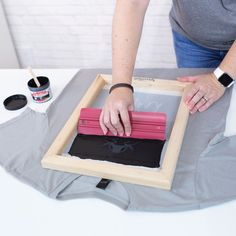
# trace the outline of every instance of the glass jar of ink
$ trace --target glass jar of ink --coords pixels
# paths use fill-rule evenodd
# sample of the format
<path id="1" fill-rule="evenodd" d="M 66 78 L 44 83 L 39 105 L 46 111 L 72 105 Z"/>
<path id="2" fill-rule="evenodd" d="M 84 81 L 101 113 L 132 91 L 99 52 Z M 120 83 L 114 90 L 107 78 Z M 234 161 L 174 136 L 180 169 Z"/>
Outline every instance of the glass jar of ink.
<path id="1" fill-rule="evenodd" d="M 39 103 L 43 103 L 49 101 L 52 97 L 52 93 L 50 87 L 50 82 L 48 78 L 44 76 L 37 76 L 38 81 L 40 85 L 39 88 L 32 77 L 32 79 L 28 81 L 28 87 L 31 93 L 32 99 L 33 97 L 34 102 Z"/>

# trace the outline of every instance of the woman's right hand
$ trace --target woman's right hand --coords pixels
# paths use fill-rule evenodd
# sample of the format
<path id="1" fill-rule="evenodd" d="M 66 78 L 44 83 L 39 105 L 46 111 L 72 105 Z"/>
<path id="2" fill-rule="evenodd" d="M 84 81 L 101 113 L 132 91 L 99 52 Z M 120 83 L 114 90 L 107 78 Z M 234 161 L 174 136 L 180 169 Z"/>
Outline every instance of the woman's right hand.
<path id="1" fill-rule="evenodd" d="M 131 132 L 131 125 L 128 111 L 130 111 L 134 110 L 134 104 L 133 95 L 132 91 L 128 88 L 124 87 L 120 87 L 115 89 L 111 92 L 107 98 L 102 110 L 100 117 L 100 125 L 102 129 L 104 134 L 106 134 L 109 130 L 115 135 L 123 136 L 125 132 L 126 136 L 130 136 Z"/>

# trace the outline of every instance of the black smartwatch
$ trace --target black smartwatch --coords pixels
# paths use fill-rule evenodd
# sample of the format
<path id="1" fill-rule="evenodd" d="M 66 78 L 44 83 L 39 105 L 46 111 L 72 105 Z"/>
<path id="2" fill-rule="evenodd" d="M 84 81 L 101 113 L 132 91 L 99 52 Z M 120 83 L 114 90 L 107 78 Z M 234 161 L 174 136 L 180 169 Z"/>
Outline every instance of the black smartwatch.
<path id="1" fill-rule="evenodd" d="M 223 71 L 218 67 L 214 72 L 213 72 L 217 79 L 224 87 L 228 88 L 234 84 L 235 80 L 229 75 Z"/>

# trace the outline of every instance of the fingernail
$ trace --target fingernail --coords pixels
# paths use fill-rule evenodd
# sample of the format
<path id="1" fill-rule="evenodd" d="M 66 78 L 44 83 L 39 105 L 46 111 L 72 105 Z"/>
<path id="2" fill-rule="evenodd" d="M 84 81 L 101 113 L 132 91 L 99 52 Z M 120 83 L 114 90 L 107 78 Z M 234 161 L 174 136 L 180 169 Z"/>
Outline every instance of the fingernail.
<path id="1" fill-rule="evenodd" d="M 129 137 L 131 134 L 129 133 L 125 133 L 127 134 L 125 135 Z"/>
<path id="2" fill-rule="evenodd" d="M 119 136 L 123 136 L 124 134 L 125 133 L 120 133 Z"/>

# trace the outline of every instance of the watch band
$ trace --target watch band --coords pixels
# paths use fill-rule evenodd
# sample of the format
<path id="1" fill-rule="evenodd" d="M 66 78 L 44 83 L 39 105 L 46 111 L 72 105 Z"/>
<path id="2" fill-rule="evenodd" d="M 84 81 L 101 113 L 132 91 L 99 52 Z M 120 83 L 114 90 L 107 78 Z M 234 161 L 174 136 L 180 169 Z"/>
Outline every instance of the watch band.
<path id="1" fill-rule="evenodd" d="M 218 67 L 218 68 L 215 69 L 214 72 L 213 72 L 217 79 L 218 80 L 225 72 Z"/>
<path id="2" fill-rule="evenodd" d="M 214 72 L 213 72 L 215 76 L 219 83 L 221 83 L 224 87 L 228 88 L 233 85 L 235 81 L 234 80 L 232 77 L 218 67 L 219 68 L 216 68 Z"/>

